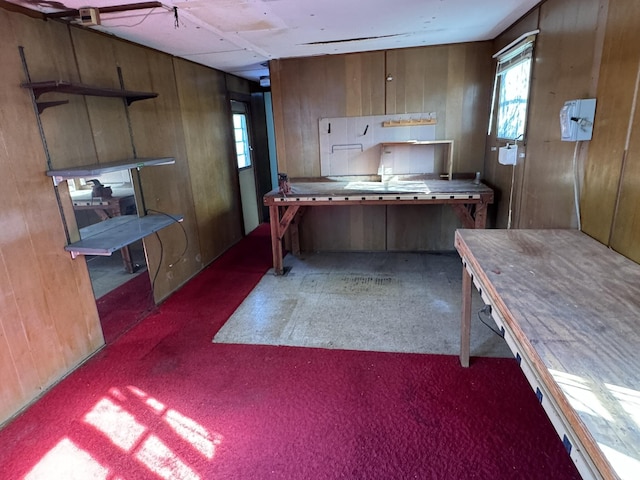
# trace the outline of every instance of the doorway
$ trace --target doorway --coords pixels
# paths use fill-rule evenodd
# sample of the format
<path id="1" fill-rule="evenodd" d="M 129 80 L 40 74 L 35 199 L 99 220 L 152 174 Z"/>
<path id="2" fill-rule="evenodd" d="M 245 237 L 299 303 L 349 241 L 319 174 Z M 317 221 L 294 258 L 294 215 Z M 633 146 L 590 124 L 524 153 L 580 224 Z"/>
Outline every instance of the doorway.
<path id="1" fill-rule="evenodd" d="M 248 103 L 240 100 L 231 100 L 232 120 L 237 161 L 244 229 L 245 235 L 257 228 L 260 222 L 258 203 L 256 177 L 252 141 L 250 108 Z"/>

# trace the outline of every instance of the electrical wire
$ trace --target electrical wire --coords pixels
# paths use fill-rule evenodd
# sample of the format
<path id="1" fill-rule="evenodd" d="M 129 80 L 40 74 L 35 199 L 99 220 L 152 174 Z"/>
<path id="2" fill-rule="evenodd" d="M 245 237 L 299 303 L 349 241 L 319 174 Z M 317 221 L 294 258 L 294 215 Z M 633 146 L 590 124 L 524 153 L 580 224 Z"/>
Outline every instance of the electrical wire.
<path id="1" fill-rule="evenodd" d="M 490 317 L 491 311 L 491 307 L 490 305 L 486 305 L 481 309 L 479 310 L 477 314 L 480 321 L 485 325 L 497 335 L 502 338 L 504 338 L 504 331 L 499 331 L 496 329 L 486 321 L 483 319 L 482 315 L 489 315 Z"/>
<path id="2" fill-rule="evenodd" d="M 515 175 L 515 165 L 516 164 L 512 165 L 512 169 L 511 182 L 509 200 L 509 205 L 508 218 L 507 229 L 511 229 L 512 217 L 512 213 L 513 195 L 514 191 Z"/>
<path id="3" fill-rule="evenodd" d="M 114 25 L 106 24 L 103 19 L 101 23 L 103 27 L 113 28 L 129 28 L 136 27 L 140 25 L 154 12 L 156 8 L 154 7 L 138 22 L 134 24 L 124 24 Z"/>
<path id="4" fill-rule="evenodd" d="M 157 277 L 158 277 L 164 254 L 164 250 L 163 243 L 157 231 L 154 233 L 158 241 L 160 248 L 160 258 L 155 272 L 152 279 L 151 284 L 151 295 L 152 303 L 155 303 L 154 299 L 155 285 Z"/>
<path id="5" fill-rule="evenodd" d="M 165 212 L 153 209 L 146 209 L 146 213 L 152 212 L 164 215 L 170 218 L 182 228 L 185 240 L 185 246 L 181 254 L 175 262 L 169 264 L 169 269 L 179 262 L 185 255 L 189 246 L 189 239 L 186 230 L 179 219 Z M 157 267 L 151 281 L 151 291 L 152 303 L 154 300 L 155 284 L 160 271 L 160 268 L 163 262 L 164 256 L 164 246 L 158 231 L 154 232 L 160 247 L 160 256 Z"/>
<path id="6" fill-rule="evenodd" d="M 573 165 L 574 180 L 573 184 L 574 188 L 574 195 L 575 211 L 577 219 L 577 227 L 580 232 L 582 230 L 581 223 L 581 215 L 579 197 L 579 175 L 577 162 L 578 150 L 580 145 L 580 141 L 576 141 L 574 150 L 572 163 Z"/>
<path id="7" fill-rule="evenodd" d="M 182 258 L 184 258 L 188 250 L 189 244 L 189 239 L 185 228 L 181 221 L 177 218 L 165 212 L 153 209 L 147 209 L 146 212 L 151 212 L 164 215 L 168 217 L 181 227 L 184 237 L 185 241 L 185 245 L 183 250 L 176 261 L 169 264 L 170 268 L 177 264 Z"/>

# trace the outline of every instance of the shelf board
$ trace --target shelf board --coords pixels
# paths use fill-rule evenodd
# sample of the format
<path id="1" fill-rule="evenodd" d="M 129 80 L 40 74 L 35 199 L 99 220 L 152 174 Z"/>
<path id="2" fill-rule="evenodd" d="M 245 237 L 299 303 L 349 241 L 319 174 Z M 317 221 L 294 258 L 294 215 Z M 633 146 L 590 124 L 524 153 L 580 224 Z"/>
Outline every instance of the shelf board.
<path id="1" fill-rule="evenodd" d="M 131 158 L 113 162 L 60 169 L 47 170 L 46 175 L 60 179 L 79 178 L 92 176 L 96 176 L 101 174 L 128 169 L 139 168 L 150 166 L 174 164 L 176 159 L 172 157 L 161 157 L 157 158 Z"/>
<path id="2" fill-rule="evenodd" d="M 65 250 L 71 252 L 73 259 L 79 255 L 89 255 L 110 256 L 113 252 L 175 223 L 183 220 L 183 215 L 149 215 L 142 217 L 135 215 L 125 215 L 111 218 L 99 223 L 79 229 L 81 240 L 66 246 Z"/>
<path id="3" fill-rule="evenodd" d="M 107 97 L 124 98 L 128 105 L 135 101 L 158 97 L 158 94 L 154 92 L 144 92 L 119 89 L 97 87 L 88 85 L 63 81 L 52 80 L 40 82 L 22 83 L 20 87 L 31 89 L 36 99 L 42 94 L 50 92 L 56 92 L 69 94 Z"/>

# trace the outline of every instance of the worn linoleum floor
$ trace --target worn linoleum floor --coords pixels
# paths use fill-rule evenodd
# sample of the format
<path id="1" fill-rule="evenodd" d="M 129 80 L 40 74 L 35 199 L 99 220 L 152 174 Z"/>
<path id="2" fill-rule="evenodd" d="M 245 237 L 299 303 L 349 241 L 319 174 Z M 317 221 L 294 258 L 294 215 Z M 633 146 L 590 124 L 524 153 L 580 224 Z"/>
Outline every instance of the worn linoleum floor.
<path id="1" fill-rule="evenodd" d="M 304 254 L 299 258 L 287 254 L 284 263 L 289 272 L 284 276 L 275 276 L 271 269 L 212 340 L 219 343 L 261 344 L 409 353 L 458 354 L 460 342 L 461 292 L 462 267 L 458 253 L 348 253 L 318 253 Z M 471 356 L 508 357 L 512 355 L 503 339 L 479 320 L 478 312 L 484 304 L 474 290 L 472 317 Z M 495 328 L 493 320 L 482 317 Z"/>

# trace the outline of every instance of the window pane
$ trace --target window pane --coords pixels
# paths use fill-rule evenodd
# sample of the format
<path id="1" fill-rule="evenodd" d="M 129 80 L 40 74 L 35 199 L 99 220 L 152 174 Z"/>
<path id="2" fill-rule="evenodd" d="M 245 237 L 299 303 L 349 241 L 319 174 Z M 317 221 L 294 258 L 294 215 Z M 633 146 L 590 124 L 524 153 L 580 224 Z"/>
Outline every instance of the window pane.
<path id="1" fill-rule="evenodd" d="M 248 135 L 246 119 L 246 114 L 233 113 L 233 118 L 234 134 L 237 158 L 238 164 L 238 168 L 244 168 L 252 165 L 251 164 L 249 150 Z"/>
<path id="2" fill-rule="evenodd" d="M 497 138 L 514 139 L 520 138 L 524 135 L 529 89 L 529 84 L 531 64 L 531 59 L 529 58 L 510 67 L 500 74 L 499 83 L 499 93 Z"/>

